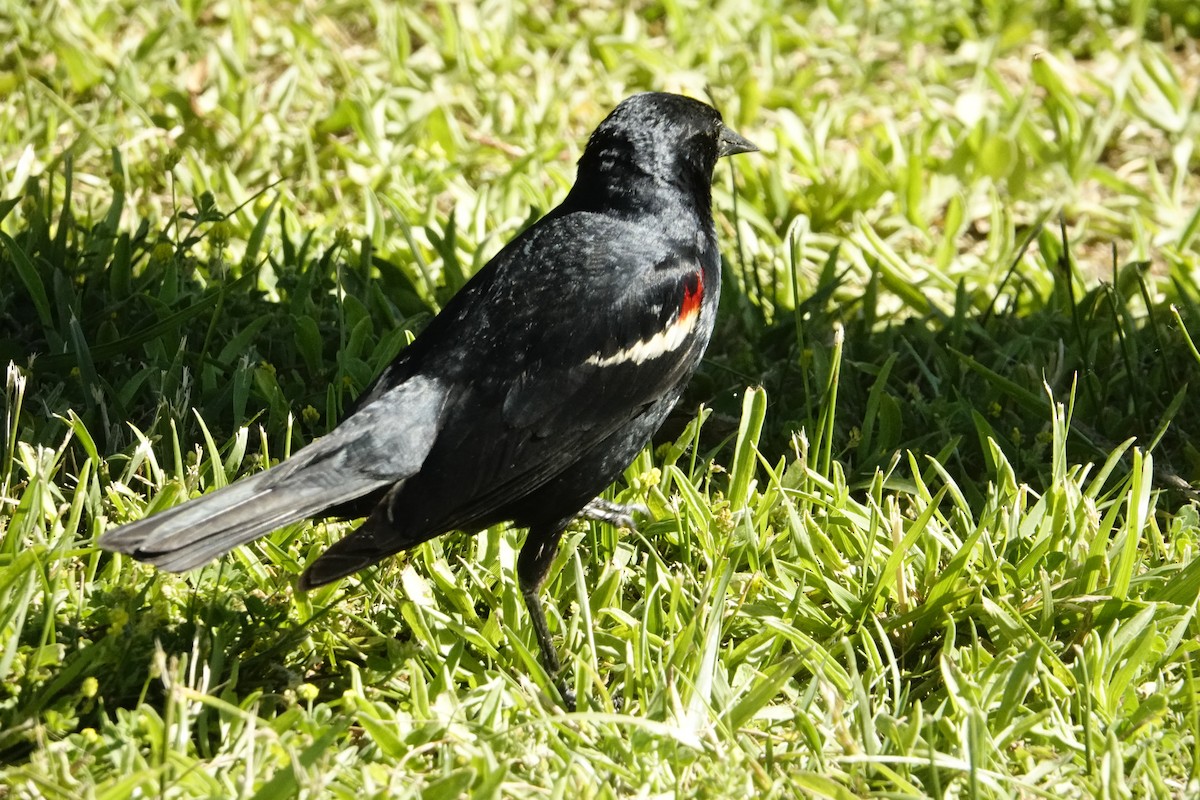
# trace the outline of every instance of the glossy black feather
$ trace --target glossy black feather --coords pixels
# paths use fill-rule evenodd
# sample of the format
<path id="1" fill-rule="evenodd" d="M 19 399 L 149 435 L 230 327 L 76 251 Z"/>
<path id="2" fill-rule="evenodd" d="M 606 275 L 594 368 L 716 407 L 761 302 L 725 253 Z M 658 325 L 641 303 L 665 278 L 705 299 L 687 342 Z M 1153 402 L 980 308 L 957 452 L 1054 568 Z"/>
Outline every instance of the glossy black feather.
<path id="1" fill-rule="evenodd" d="M 354 411 L 337 430 L 269 471 L 156 516 L 106 533 L 99 544 L 173 570 L 188 569 L 297 518 L 367 513 L 365 522 L 310 566 L 301 586 L 325 583 L 448 530 L 474 529 L 509 519 L 528 527 L 537 558 L 523 559 L 536 589 L 549 551 L 565 523 L 619 474 L 664 420 L 701 358 L 713 329 L 721 280 L 709 192 L 717 158 L 754 147 L 724 127 L 717 112 L 698 100 L 651 92 L 625 100 L 594 132 L 580 161 L 577 181 L 563 203 L 509 243 L 457 295 L 360 398 Z"/>

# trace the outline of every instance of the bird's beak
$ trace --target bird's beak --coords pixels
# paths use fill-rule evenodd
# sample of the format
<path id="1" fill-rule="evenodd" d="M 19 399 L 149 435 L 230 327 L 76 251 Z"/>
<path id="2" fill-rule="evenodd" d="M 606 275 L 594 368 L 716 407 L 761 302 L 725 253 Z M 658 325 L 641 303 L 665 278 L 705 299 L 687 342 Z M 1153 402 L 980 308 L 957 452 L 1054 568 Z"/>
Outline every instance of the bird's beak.
<path id="1" fill-rule="evenodd" d="M 760 150 L 756 145 L 727 127 L 723 126 L 719 135 L 718 158 L 746 152 L 754 152 Z"/>

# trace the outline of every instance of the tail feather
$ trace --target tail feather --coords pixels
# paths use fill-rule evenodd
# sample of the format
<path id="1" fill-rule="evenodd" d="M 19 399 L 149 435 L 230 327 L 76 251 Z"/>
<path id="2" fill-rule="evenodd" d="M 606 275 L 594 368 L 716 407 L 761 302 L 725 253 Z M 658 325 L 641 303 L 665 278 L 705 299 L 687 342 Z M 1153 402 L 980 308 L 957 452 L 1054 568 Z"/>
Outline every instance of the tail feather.
<path id="1" fill-rule="evenodd" d="M 239 545 L 247 543 L 287 524 L 316 515 L 338 501 L 352 499 L 387 484 L 379 480 L 362 482 L 334 496 L 323 487 L 303 483 L 304 473 L 276 487 L 268 485 L 274 476 L 268 470 L 171 509 L 106 533 L 100 540 L 101 547 L 125 553 L 169 571 L 180 572 L 200 566 L 222 555 Z"/>
<path id="2" fill-rule="evenodd" d="M 125 553 L 169 571 L 184 571 L 205 564 L 241 544 L 247 543 L 289 523 L 315 516 L 328 509 L 401 482 L 418 472 L 435 439 L 447 393 L 439 381 L 418 376 L 379 395 L 352 415 L 326 437 L 298 451 L 293 457 L 273 468 L 163 512 L 105 533 L 98 542 L 102 548 Z"/>

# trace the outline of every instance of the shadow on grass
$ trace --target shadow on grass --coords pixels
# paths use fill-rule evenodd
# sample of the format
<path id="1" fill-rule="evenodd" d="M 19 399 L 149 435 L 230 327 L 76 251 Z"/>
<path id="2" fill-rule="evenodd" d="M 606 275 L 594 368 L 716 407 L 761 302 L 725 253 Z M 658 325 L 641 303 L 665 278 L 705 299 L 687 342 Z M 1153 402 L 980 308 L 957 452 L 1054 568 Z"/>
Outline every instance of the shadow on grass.
<path id="1" fill-rule="evenodd" d="M 960 288 L 951 311 L 893 321 L 880 318 L 877 275 L 857 297 L 844 284 L 834 255 L 809 300 L 774 324 L 764 324 L 758 309 L 770 304 L 770 289 L 732 290 L 703 375 L 687 397 L 692 402 L 714 402 L 736 428 L 736 394 L 745 384 L 762 383 L 771 401 L 765 451 L 769 461 L 791 449 L 793 432 L 804 431 L 809 439 L 831 431 L 833 456 L 859 485 L 890 465 L 898 452 L 934 456 L 952 472 L 973 503 L 981 501 L 977 490 L 996 474 L 991 442 L 1000 449 L 1023 482 L 1043 487 L 1050 478 L 1051 400 L 1068 405 L 1071 436 L 1067 443 L 1070 463 L 1102 462 L 1126 439 L 1155 454 L 1159 484 L 1189 499 L 1197 497 L 1190 483 L 1200 477 L 1200 453 L 1193 444 L 1200 397 L 1187 389 L 1200 375 L 1200 360 L 1188 330 L 1200 330 L 1200 296 L 1187 275 L 1153 273 L 1147 263 L 1134 262 L 1113 270 L 1115 279 L 1087 288 L 1058 230 L 1025 231 L 1027 242 L 1037 242 L 1036 254 L 1023 257 L 994 296 L 972 297 Z M 1053 291 L 1037 297 L 1021 271 L 1033 269 L 1054 274 Z M 1094 275 L 1102 266 L 1087 265 Z M 840 364 L 833 354 L 840 345 Z"/>
<path id="2" fill-rule="evenodd" d="M 344 409 L 462 282 L 452 227 L 427 232 L 454 277 L 450 286 L 431 286 L 422 270 L 377 258 L 368 243 L 340 240 L 316 254 L 313 233 L 293 236 L 281 211 L 275 241 L 265 241 L 275 206 L 264 211 L 239 263 L 227 262 L 225 216 L 204 197 L 168 231 L 120 232 L 121 197 L 104 220 L 86 230 L 34 186 L 22 202 L 28 226 L 0 246 L 0 359 L 14 362 L 29 376 L 31 406 L 21 419 L 18 440 L 52 444 L 63 434 L 55 415 L 78 414 L 104 453 L 129 447 L 132 423 L 151 438 L 171 438 L 171 423 L 182 441 L 200 440 L 196 411 L 219 442 L 254 421 L 270 434 L 277 453 L 286 432 L 306 441 L 336 425 Z M 1184 390 L 1196 376 L 1198 360 L 1184 327 L 1200 324 L 1198 297 L 1187 276 L 1152 274 L 1143 262 L 1123 265 L 1109 282 L 1086 289 L 1065 243 L 1048 229 L 1032 236 L 1038 254 L 1022 259 L 993 297 L 958 294 L 951 309 L 897 322 L 881 317 L 878 274 L 856 296 L 835 253 L 798 310 L 774 309 L 774 289 L 746 279 L 736 265 L 727 265 L 721 315 L 708 356 L 675 416 L 677 430 L 702 402 L 718 412 L 707 433 L 719 442 L 735 427 L 742 388 L 760 383 L 769 391 L 768 454 L 788 451 L 793 431 L 813 432 L 832 421 L 834 456 L 856 474 L 869 475 L 900 450 L 949 454 L 968 480 L 985 476 L 989 436 L 1034 481 L 1043 450 L 1037 437 L 1049 424 L 1047 385 L 1059 402 L 1074 398 L 1074 442 L 1080 460 L 1096 459 L 1130 436 L 1156 451 L 1186 483 L 1200 463 L 1182 421 L 1196 418 L 1200 403 Z M 829 393 L 835 328 L 845 327 L 836 395 Z M 1022 270 L 1052 271 L 1054 291 L 1039 297 Z M 763 306 L 772 308 L 773 324 L 764 323 Z"/>

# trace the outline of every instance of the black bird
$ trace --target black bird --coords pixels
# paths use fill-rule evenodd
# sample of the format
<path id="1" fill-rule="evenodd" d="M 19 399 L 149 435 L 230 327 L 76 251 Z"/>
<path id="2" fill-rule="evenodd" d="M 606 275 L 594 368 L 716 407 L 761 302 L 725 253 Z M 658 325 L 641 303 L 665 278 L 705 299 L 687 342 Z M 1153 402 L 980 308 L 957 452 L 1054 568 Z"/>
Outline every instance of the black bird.
<path id="1" fill-rule="evenodd" d="M 293 521 L 314 517 L 367 518 L 361 525 L 314 561 L 299 580 L 301 590 L 328 583 L 450 530 L 478 530 L 507 520 L 529 530 L 518 560 L 518 577 L 547 670 L 555 679 L 561 669 L 538 596 L 565 527 L 580 514 L 616 520 L 621 509 L 589 501 L 617 478 L 663 422 L 699 363 L 712 333 L 721 283 L 720 258 L 711 208 L 711 181 L 718 158 L 758 149 L 723 124 L 719 112 L 702 102 L 669 93 L 644 93 L 622 101 L 593 133 L 579 162 L 576 183 L 561 204 L 506 245 L 449 303 L 358 399 L 352 412 L 332 432 L 267 470 L 158 514 L 105 533 L 98 544 L 170 571 L 187 571 Z"/>

